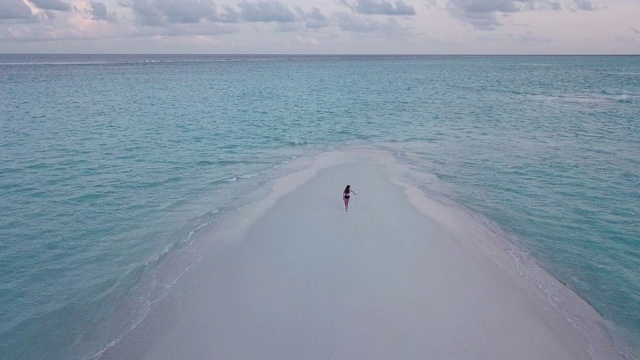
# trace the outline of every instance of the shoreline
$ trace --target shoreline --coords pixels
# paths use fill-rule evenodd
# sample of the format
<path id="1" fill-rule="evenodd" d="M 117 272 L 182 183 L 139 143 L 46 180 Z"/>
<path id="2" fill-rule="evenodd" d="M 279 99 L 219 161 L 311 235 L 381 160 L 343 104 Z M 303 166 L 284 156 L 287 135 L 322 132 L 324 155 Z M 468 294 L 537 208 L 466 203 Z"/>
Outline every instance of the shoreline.
<path id="1" fill-rule="evenodd" d="M 197 246 L 203 258 L 153 310 L 153 314 L 120 343 L 105 352 L 101 358 L 115 358 L 134 354 L 153 359 L 182 357 L 203 358 L 214 353 L 223 358 L 265 358 L 266 352 L 241 353 L 241 348 L 232 346 L 234 341 L 252 345 L 255 351 L 276 351 L 266 357 L 339 358 L 361 357 L 362 344 L 379 349 L 366 357 L 381 358 L 405 353 L 410 359 L 437 353 L 448 358 L 539 358 L 615 359 L 614 349 L 590 349 L 593 345 L 549 300 L 543 290 L 520 272 L 507 249 L 498 249 L 477 234 L 478 226 L 434 201 L 427 199 L 420 190 L 385 173 L 396 160 L 378 151 L 348 152 L 335 152 L 319 156 L 312 166 L 276 181 L 271 194 L 265 199 L 241 209 L 224 220 Z M 331 200 L 328 194 L 339 193 L 348 181 L 358 193 L 352 200 L 351 213 L 345 214 L 338 194 Z M 596 323 L 603 321 L 588 304 L 567 289 L 574 306 L 584 302 L 586 314 Z M 503 335 L 508 344 L 497 344 L 495 337 L 485 338 L 488 329 Z M 433 287 L 447 302 L 419 290 Z M 387 290 L 414 295 L 388 298 Z M 314 238 L 303 249 L 294 239 Z M 395 253 L 389 269 L 373 266 L 389 260 Z M 381 289 L 373 289 L 380 278 L 388 280 Z M 451 344 L 451 338 L 476 345 Z M 462 300 L 475 297 L 485 300 L 479 303 Z M 387 217 L 394 213 L 403 215 L 390 222 Z M 437 234 L 427 243 L 423 238 L 428 233 Z M 511 300 L 506 301 L 494 294 L 496 287 L 500 294 Z M 506 323 L 513 318 L 521 319 L 516 325 Z M 263 277 L 259 284 L 251 280 L 253 276 Z M 378 233 L 367 228 L 374 225 L 380 226 Z M 417 324 L 416 315 L 422 316 L 425 323 Z M 272 296 L 270 304 L 258 301 Z M 299 339 L 300 327 L 308 333 Z M 531 337 L 541 342 L 531 347 Z M 340 300 L 350 299 L 348 309 Z M 273 331 L 289 335 L 273 337 Z M 391 214 L 379 210 L 387 205 Z M 370 302 L 377 304 L 371 307 L 360 308 Z M 338 236 L 342 242 L 326 240 Z M 493 305 L 502 301 L 499 312 Z M 542 354 L 535 349 L 552 349 Z M 343 262 L 331 260 L 342 255 Z M 249 260 L 259 260 L 260 268 Z M 462 301 L 456 309 L 450 305 Z M 347 268 L 355 263 L 361 268 Z M 484 313 L 492 313 L 495 318 L 487 317 Z M 385 326 L 396 330 L 385 332 Z M 374 189 L 372 198 L 367 188 Z M 463 287 L 451 286 L 463 282 Z M 305 298 L 304 293 L 316 294 Z"/>

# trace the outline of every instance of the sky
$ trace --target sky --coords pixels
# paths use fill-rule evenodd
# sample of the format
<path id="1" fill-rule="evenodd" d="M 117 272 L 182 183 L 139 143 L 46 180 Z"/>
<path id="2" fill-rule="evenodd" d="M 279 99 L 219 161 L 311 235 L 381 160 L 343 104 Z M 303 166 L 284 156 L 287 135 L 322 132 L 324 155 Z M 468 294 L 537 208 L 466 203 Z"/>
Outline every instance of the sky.
<path id="1" fill-rule="evenodd" d="M 254 54 L 640 54 L 640 0 L 297 0 L 0 0 L 0 53 L 67 53 Z"/>

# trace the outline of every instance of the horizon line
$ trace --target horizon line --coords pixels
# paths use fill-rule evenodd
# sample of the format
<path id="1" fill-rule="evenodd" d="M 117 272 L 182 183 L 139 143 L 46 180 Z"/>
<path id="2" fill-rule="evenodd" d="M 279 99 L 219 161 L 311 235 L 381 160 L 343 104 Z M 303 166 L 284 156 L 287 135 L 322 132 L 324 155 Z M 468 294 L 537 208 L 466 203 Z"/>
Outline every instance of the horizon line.
<path id="1" fill-rule="evenodd" d="M 0 55 L 157 55 L 161 56 L 174 55 L 211 56 L 346 56 L 438 56 L 640 56 L 640 53 L 634 54 L 615 53 L 609 54 L 567 54 L 559 53 L 537 54 L 527 54 L 505 53 L 487 54 L 465 53 L 461 54 L 451 53 L 434 53 L 430 54 L 422 53 L 328 53 L 324 54 L 310 53 L 150 53 L 85 53 L 61 52 L 58 53 L 47 52 L 0 52 Z"/>

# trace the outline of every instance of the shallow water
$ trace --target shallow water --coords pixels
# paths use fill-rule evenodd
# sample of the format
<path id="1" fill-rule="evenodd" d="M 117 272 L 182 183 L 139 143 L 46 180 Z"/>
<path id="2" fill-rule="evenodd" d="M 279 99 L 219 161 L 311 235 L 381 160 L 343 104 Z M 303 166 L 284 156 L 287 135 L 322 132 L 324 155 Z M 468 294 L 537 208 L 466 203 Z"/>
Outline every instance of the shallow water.
<path id="1" fill-rule="evenodd" d="M 287 172 L 281 165 L 295 158 L 353 145 L 371 145 L 387 149 L 420 174 L 436 174 L 437 180 L 414 179 L 426 193 L 449 198 L 500 228 L 551 273 L 595 307 L 611 324 L 612 333 L 637 341 L 640 330 L 640 228 L 638 224 L 640 200 L 640 57 L 434 57 L 176 56 L 0 55 L 0 352 L 10 358 L 84 358 L 97 352 L 136 324 L 193 259 L 186 255 L 176 262 L 168 255 L 183 251 L 220 217 L 255 198 L 245 195 Z"/>

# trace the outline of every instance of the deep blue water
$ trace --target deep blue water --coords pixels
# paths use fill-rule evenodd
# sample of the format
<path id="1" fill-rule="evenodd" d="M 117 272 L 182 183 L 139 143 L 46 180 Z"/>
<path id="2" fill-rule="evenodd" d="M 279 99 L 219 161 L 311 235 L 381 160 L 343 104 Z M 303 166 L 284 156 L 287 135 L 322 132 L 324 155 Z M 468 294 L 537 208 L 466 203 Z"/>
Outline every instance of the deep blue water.
<path id="1" fill-rule="evenodd" d="M 353 145 L 371 145 L 388 149 L 415 169 L 439 177 L 439 185 L 423 189 L 450 198 L 501 227 L 541 265 L 596 308 L 609 321 L 612 333 L 637 343 L 640 332 L 640 86 L 640 57 L 454 56 L 342 56 L 0 55 L 0 354 L 2 359 L 87 358 L 132 327 L 189 262 L 165 265 L 170 254 L 182 251 L 219 217 L 252 200 L 244 194 L 282 175 L 279 165 L 298 157 Z"/>

